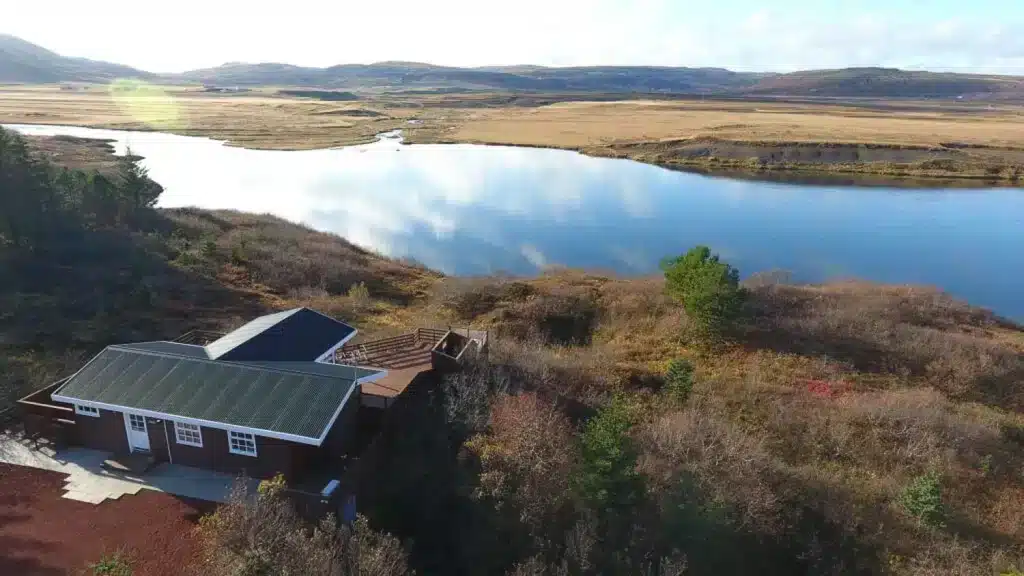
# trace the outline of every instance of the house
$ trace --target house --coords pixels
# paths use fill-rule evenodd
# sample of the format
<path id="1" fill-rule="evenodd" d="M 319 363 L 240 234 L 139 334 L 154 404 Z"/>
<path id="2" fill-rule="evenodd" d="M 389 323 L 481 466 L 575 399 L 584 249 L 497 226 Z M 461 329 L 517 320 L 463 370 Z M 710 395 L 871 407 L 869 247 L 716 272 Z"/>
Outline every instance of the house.
<path id="1" fill-rule="evenodd" d="M 147 453 L 153 460 L 265 478 L 280 473 L 294 480 L 318 465 L 340 457 L 352 450 L 362 384 L 385 377 L 387 370 L 334 364 L 336 352 L 357 333 L 353 327 L 308 308 L 299 308 L 260 317 L 205 345 L 163 341 L 110 345 L 73 375 L 33 395 L 41 399 L 43 393 L 67 415 L 59 418 L 69 431 L 67 442 L 116 454 Z"/>

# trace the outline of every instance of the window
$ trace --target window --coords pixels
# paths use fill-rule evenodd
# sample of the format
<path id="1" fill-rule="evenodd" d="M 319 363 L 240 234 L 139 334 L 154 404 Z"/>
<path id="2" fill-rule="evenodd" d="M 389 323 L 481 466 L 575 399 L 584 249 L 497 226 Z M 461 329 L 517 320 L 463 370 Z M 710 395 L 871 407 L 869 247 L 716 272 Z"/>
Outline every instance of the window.
<path id="1" fill-rule="evenodd" d="M 231 453 L 256 457 L 257 455 L 255 441 L 253 434 L 241 432 L 229 431 L 229 450 Z"/>
<path id="2" fill-rule="evenodd" d="M 130 426 L 132 431 L 139 432 L 147 432 L 145 417 L 134 414 L 129 414 L 129 420 Z"/>
<path id="3" fill-rule="evenodd" d="M 75 404 L 75 410 L 76 414 L 98 417 L 101 415 L 99 409 L 93 407 Z"/>
<path id="4" fill-rule="evenodd" d="M 179 422 L 175 422 L 175 433 L 177 443 L 199 447 L 203 446 L 200 426 L 193 424 Z"/>

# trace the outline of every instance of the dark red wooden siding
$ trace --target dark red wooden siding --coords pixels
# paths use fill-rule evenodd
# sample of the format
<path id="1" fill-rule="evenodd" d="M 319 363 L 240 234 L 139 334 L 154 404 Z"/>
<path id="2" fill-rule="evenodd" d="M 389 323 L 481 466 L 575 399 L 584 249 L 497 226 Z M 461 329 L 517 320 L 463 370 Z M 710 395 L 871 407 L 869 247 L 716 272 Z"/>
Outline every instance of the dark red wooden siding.
<path id="1" fill-rule="evenodd" d="M 123 413 L 100 409 L 100 416 L 96 417 L 75 413 L 75 425 L 77 441 L 85 447 L 120 454 L 128 453 L 129 449 Z"/>

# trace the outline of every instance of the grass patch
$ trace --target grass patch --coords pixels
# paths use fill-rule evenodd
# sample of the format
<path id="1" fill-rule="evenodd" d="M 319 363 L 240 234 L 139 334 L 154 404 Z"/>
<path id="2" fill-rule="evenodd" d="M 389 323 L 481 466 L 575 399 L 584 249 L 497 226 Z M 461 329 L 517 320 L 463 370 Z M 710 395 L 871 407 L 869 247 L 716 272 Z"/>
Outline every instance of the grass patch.
<path id="1" fill-rule="evenodd" d="M 479 143 L 572 149 L 598 156 L 626 157 L 643 162 L 721 170 L 839 172 L 1014 182 L 1024 176 L 1024 154 L 1019 143 L 1022 119 L 1019 106 L 1004 103 L 992 108 L 970 103 L 894 102 L 881 99 L 852 102 L 700 100 L 666 99 L 608 101 L 603 95 L 593 95 L 591 101 L 578 101 L 580 95 L 436 94 L 383 94 L 363 97 L 359 105 L 278 95 L 259 90 L 241 95 L 220 95 L 193 88 L 167 87 L 160 102 L 133 102 L 129 113 L 104 90 L 61 91 L 56 87 L 0 87 L 0 119 L 9 123 L 65 124 L 139 130 L 161 129 L 178 134 L 206 136 L 249 148 L 290 150 L 326 148 L 371 142 L 381 132 L 402 128 L 409 143 Z M 345 94 L 327 91 L 297 91 L 328 95 Z"/>

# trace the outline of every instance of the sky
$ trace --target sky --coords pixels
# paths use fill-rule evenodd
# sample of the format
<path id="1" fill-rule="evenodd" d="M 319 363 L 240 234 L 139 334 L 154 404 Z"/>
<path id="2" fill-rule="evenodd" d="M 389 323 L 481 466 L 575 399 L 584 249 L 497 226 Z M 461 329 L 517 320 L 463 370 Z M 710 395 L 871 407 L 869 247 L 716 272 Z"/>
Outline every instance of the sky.
<path id="1" fill-rule="evenodd" d="M 530 64 L 554 66 L 609 65 L 713 66 L 748 71 L 790 71 L 802 69 L 872 66 L 1024 75 L 1024 0 L 518 0 L 514 2 L 489 2 L 482 0 L 275 1 L 199 0 L 0 0 L 0 33 L 12 34 L 62 54 L 125 64 L 153 72 L 177 72 L 235 62 L 280 62 L 308 66 L 399 60 L 458 66 Z"/>

